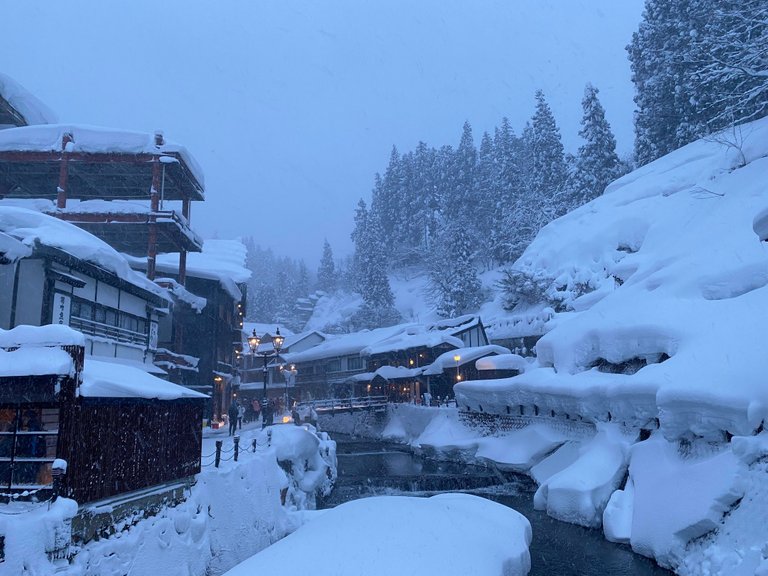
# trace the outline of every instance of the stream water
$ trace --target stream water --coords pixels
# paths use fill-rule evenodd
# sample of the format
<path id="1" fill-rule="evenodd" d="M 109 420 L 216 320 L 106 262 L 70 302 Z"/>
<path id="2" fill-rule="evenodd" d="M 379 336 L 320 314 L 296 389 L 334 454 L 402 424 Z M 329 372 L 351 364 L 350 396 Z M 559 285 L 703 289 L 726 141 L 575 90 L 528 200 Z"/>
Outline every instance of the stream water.
<path id="1" fill-rule="evenodd" d="M 533 509 L 533 495 L 536 487 L 532 480 L 525 476 L 506 473 L 502 475 L 492 469 L 453 462 L 445 462 L 422 458 L 409 452 L 405 447 L 333 435 L 337 443 L 338 481 L 331 495 L 322 502 L 321 507 L 331 507 L 348 501 L 373 495 L 406 494 L 425 496 L 448 491 L 460 491 L 480 495 L 511 507 L 526 516 L 532 524 L 533 540 L 530 550 L 532 561 L 531 576 L 659 576 L 672 574 L 645 558 L 634 554 L 628 546 L 612 544 L 604 539 L 601 530 L 593 530 L 553 520 L 544 513 Z"/>

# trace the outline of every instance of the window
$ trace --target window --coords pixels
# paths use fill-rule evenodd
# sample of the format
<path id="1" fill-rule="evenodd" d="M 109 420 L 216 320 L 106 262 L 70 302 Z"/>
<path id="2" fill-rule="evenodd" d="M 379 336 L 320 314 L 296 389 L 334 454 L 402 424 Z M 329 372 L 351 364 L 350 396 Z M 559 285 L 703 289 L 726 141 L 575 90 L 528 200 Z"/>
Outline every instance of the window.
<path id="1" fill-rule="evenodd" d="M 341 360 L 342 359 L 338 358 L 328 362 L 326 365 L 326 372 L 340 372 L 341 370 Z"/>
<path id="2" fill-rule="evenodd" d="M 363 358 L 359 357 L 347 357 L 347 370 L 358 370 L 363 368 Z"/>
<path id="3" fill-rule="evenodd" d="M 58 433 L 58 409 L 33 406 L 16 407 L 0 409 L 0 488 L 5 489 L 31 488 L 47 486 L 52 483 L 51 469 L 52 463 L 55 458 Z"/>

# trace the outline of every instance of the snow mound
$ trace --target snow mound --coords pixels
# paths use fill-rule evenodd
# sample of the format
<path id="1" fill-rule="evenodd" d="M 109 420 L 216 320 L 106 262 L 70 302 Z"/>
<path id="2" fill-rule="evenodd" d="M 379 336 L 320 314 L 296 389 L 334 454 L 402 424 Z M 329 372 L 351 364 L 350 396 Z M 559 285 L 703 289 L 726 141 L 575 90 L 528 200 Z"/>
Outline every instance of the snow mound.
<path id="1" fill-rule="evenodd" d="M 227 572 L 226 576 L 241 576 L 289 571 L 296 574 L 343 576 L 409 574 L 439 574 L 443 576 L 474 574 L 525 575 L 530 569 L 531 526 L 527 519 L 516 511 L 480 497 L 463 494 L 445 494 L 428 498 L 417 498 L 396 496 L 367 498 L 346 503 L 317 516 L 294 533 Z M 386 546 L 382 546 L 381 534 L 386 534 Z M 413 534 L 419 534 L 418 546 L 413 541 Z M 463 549 L 472 553 L 459 553 Z"/>

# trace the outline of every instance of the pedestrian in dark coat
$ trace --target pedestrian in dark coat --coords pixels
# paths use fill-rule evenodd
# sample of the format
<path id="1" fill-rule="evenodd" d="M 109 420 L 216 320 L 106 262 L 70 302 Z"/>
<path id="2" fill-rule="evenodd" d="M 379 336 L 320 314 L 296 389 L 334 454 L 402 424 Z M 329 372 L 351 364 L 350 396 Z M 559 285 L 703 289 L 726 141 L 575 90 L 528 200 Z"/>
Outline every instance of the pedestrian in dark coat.
<path id="1" fill-rule="evenodd" d="M 236 432 L 237 428 L 238 419 L 239 411 L 239 406 L 237 402 L 233 401 L 230 406 L 228 411 L 229 427 L 229 435 L 232 436 Z"/>

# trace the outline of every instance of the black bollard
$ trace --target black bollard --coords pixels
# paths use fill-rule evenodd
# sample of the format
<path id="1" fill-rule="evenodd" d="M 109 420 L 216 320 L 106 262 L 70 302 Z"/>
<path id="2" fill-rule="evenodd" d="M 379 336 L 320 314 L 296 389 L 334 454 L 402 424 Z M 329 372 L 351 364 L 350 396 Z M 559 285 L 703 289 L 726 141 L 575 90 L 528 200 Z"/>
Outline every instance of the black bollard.
<path id="1" fill-rule="evenodd" d="M 216 448 L 215 463 L 215 467 L 218 468 L 220 463 L 222 446 L 223 441 L 221 440 L 216 440 L 215 442 Z"/>
<path id="2" fill-rule="evenodd" d="M 239 442 L 240 438 L 237 434 L 234 438 L 234 461 L 238 462 L 239 448 Z"/>

